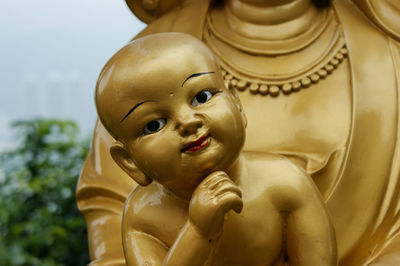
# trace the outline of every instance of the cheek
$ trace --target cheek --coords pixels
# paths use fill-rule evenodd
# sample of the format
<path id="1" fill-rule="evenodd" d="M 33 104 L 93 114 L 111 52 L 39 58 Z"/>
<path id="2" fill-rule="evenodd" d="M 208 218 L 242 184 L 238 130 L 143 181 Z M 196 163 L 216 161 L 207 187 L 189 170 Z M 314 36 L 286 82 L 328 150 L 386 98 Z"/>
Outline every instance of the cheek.
<path id="1" fill-rule="evenodd" d="M 235 105 L 230 101 L 226 101 L 219 104 L 220 108 L 218 108 L 216 113 L 212 114 L 213 117 L 210 116 L 210 120 L 212 124 L 212 126 L 215 130 L 217 135 L 223 139 L 220 140 L 227 139 L 235 139 L 237 142 L 237 139 L 244 138 L 245 131 L 244 129 L 245 127 L 242 115 Z"/>
<path id="2" fill-rule="evenodd" d="M 138 141 L 138 142 L 131 146 L 133 156 L 138 167 L 149 177 L 157 181 L 159 181 L 166 178 L 166 173 L 173 172 L 175 168 L 173 163 L 180 160 L 180 155 L 177 151 L 179 148 L 174 138 L 169 137 L 170 134 L 161 134 L 157 136 L 146 137 Z"/>
<path id="3" fill-rule="evenodd" d="M 213 120 L 211 127 L 211 132 L 212 136 L 216 141 L 220 158 L 218 161 L 218 167 L 223 169 L 227 167 L 232 164 L 239 154 L 244 144 L 245 136 L 245 132 L 244 125 L 239 112 L 235 112 L 235 110 L 231 110 L 227 112 L 222 112 L 218 114 L 218 119 Z"/>

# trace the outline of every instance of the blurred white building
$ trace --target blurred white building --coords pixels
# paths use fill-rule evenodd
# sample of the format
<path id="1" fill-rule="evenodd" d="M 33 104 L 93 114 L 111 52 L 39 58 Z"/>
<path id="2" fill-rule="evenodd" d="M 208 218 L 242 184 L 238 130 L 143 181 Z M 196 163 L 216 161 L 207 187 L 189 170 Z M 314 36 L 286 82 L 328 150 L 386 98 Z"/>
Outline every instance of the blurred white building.
<path id="1" fill-rule="evenodd" d="M 113 54 L 142 29 L 145 25 L 136 19 L 127 7 L 124 0 L 115 1 L 105 0 L 33 0 L 0 0 L 0 139 L 0 151 L 12 145 L 12 137 L 8 126 L 11 121 L 39 117 L 69 119 L 76 120 L 84 134 L 90 134 L 94 124 L 96 116 L 93 98 L 94 88 L 98 74 L 102 67 Z"/>

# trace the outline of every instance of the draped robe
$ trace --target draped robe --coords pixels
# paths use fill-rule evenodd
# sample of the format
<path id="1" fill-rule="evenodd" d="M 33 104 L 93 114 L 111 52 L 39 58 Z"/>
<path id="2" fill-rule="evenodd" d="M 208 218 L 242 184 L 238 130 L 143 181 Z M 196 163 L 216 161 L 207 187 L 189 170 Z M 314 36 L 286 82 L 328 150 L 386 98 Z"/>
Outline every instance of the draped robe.
<path id="1" fill-rule="evenodd" d="M 389 262 L 388 266 L 400 261 L 400 239 L 399 235 L 400 221 L 400 186 L 399 182 L 400 158 L 399 102 L 400 76 L 400 43 L 378 28 L 350 1 L 336 0 L 333 7 L 344 30 L 344 36 L 349 53 L 352 105 L 350 130 L 342 162 L 336 164 L 338 175 L 330 186 L 331 191 L 325 199 L 336 231 L 340 254 L 340 265 L 361 265 L 373 262 Z M 92 264 L 111 265 L 125 265 L 121 237 L 121 223 L 124 201 L 136 184 L 114 164 L 109 153 L 109 148 L 113 141 L 101 124 L 97 122 L 91 150 L 86 161 L 78 184 L 77 193 L 78 205 L 87 222 Z M 193 1 L 179 9 L 168 13 L 148 26 L 137 38 L 153 33 L 170 31 L 187 33 L 201 39 L 210 1 Z M 199 21 L 195 25 L 187 21 Z"/>

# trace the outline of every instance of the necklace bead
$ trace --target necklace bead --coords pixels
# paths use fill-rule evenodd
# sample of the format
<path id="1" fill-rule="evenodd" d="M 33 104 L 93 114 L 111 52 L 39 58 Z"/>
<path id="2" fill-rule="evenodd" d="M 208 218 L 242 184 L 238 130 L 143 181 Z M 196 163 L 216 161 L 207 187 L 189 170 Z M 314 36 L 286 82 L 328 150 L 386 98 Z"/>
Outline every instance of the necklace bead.
<path id="1" fill-rule="evenodd" d="M 292 90 L 292 85 L 288 83 L 287 83 L 283 85 L 282 88 L 283 93 L 288 94 L 290 94 Z"/>
<path id="2" fill-rule="evenodd" d="M 267 85 L 263 84 L 262 84 L 259 89 L 259 93 L 262 95 L 267 95 L 269 90 Z"/>
<path id="3" fill-rule="evenodd" d="M 271 86 L 269 90 L 270 94 L 270 95 L 275 97 L 279 95 L 280 91 L 279 87 L 274 85 L 272 86 Z"/>
<path id="4" fill-rule="evenodd" d="M 290 82 L 286 81 L 279 84 L 273 81 L 263 80 L 255 82 L 250 78 L 246 80 L 242 78 L 237 78 L 234 74 L 227 72 L 229 71 L 221 67 L 223 76 L 227 87 L 234 88 L 240 91 L 245 91 L 247 88 L 251 94 L 272 95 L 270 96 L 276 97 L 280 94 L 281 90 L 286 95 L 300 90 L 303 88 L 307 88 L 313 84 L 317 83 L 322 79 L 324 79 L 335 70 L 348 55 L 348 51 L 345 45 L 337 51 L 328 62 L 326 65 L 314 72 Z"/>

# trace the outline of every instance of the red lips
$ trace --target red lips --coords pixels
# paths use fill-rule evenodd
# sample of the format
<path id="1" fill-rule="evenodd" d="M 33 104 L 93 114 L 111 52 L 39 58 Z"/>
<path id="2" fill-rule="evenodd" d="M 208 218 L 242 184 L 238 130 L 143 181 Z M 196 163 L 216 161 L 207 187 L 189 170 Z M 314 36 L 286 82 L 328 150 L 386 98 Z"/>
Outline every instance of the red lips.
<path id="1" fill-rule="evenodd" d="M 182 152 L 190 151 L 193 152 L 197 151 L 205 147 L 209 144 L 209 136 L 203 136 L 197 140 L 189 143 L 182 149 Z"/>

